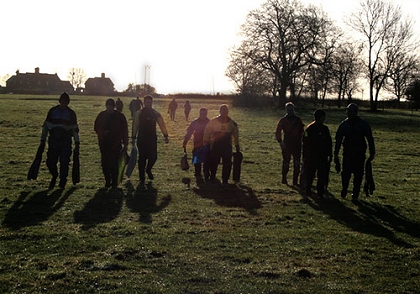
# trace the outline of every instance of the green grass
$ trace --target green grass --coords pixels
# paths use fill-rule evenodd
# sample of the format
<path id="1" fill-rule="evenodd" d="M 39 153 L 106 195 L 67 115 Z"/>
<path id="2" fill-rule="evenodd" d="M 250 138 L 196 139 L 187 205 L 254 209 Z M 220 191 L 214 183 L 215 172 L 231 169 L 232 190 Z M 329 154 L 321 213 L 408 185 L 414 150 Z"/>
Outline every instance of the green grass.
<path id="1" fill-rule="evenodd" d="M 244 156 L 241 184 L 224 189 L 216 185 L 197 185 L 192 170 L 182 171 L 179 165 L 182 154 L 182 140 L 188 125 L 179 109 L 175 122 L 170 122 L 166 113 L 169 100 L 156 99 L 154 107 L 164 115 L 170 135 L 170 143 L 166 146 L 159 135 L 159 158 L 154 170 L 155 180 L 144 189 L 140 188 L 137 171 L 130 180 L 125 180 L 120 190 L 109 192 L 102 189 L 104 182 L 100 166 L 100 153 L 93 127 L 94 118 L 104 107 L 106 97 L 71 97 L 70 106 L 77 112 L 81 133 L 81 183 L 75 186 L 70 185 L 64 190 L 47 190 L 50 178 L 44 162 L 37 181 L 26 181 L 26 175 L 37 149 L 42 124 L 48 109 L 57 104 L 57 97 L 2 95 L 0 115 L 0 221 L 0 293 L 416 293 L 420 292 L 420 185 L 419 112 L 388 110 L 374 114 L 362 110 L 361 116 L 369 121 L 373 129 L 377 150 L 373 171 L 377 189 L 370 198 L 362 197 L 359 206 L 340 198 L 340 176 L 332 172 L 328 196 L 323 200 L 312 198 L 307 202 L 303 201 L 299 190 L 280 184 L 281 170 L 281 155 L 273 134 L 278 120 L 283 114 L 283 110 L 230 108 L 230 116 L 239 124 L 241 146 Z M 209 107 L 209 117 L 216 116 L 221 101 L 193 100 L 190 118 L 197 117 L 199 107 Z M 344 116 L 344 109 L 327 109 L 327 123 L 333 135 Z M 306 125 L 311 121 L 314 106 L 297 104 L 297 111 Z M 123 98 L 124 112 L 129 119 L 128 98 Z"/>

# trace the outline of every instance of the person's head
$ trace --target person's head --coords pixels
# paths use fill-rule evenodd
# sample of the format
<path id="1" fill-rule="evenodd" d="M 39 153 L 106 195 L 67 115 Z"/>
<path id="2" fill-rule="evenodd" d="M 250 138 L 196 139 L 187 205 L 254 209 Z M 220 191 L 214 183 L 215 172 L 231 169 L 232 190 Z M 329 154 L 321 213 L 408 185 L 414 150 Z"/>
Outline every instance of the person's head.
<path id="1" fill-rule="evenodd" d="M 295 107 L 293 103 L 291 102 L 289 102 L 285 104 L 285 110 L 288 115 L 294 115 L 295 113 Z"/>
<path id="2" fill-rule="evenodd" d="M 107 111 L 110 112 L 114 111 L 115 106 L 115 102 L 114 99 L 110 98 L 108 99 L 107 99 L 105 104 L 106 108 Z"/>
<path id="3" fill-rule="evenodd" d="M 148 95 L 144 97 L 144 107 L 147 108 L 152 108 L 153 102 L 153 97 L 150 95 Z"/>
<path id="4" fill-rule="evenodd" d="M 60 96 L 59 101 L 61 107 L 67 107 L 70 101 L 70 98 L 67 92 L 63 92 Z"/>
<path id="5" fill-rule="evenodd" d="M 315 121 L 318 123 L 322 123 L 324 122 L 326 117 L 326 113 L 325 111 L 321 109 L 317 109 L 316 111 L 315 109 L 314 115 Z"/>
<path id="6" fill-rule="evenodd" d="M 228 117 L 229 110 L 227 105 L 225 104 L 224 104 L 220 106 L 219 112 L 221 117 L 224 118 Z"/>
<path id="7" fill-rule="evenodd" d="M 207 115 L 208 112 L 206 108 L 201 108 L 199 112 L 199 117 L 200 119 L 204 119 L 208 116 Z"/>
<path id="8" fill-rule="evenodd" d="M 351 118 L 355 117 L 356 115 L 357 117 L 358 111 L 358 105 L 354 103 L 350 103 L 346 108 L 346 112 L 348 117 Z"/>

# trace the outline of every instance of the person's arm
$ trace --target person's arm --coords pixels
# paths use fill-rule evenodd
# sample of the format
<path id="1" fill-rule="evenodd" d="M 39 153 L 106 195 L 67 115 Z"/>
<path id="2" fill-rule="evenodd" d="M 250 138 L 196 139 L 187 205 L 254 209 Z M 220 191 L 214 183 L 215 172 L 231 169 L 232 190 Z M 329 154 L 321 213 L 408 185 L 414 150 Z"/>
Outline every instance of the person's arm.
<path id="1" fill-rule="evenodd" d="M 370 153 L 369 159 L 370 161 L 374 159 L 376 151 L 373 137 L 371 128 L 369 124 L 367 122 L 366 124 L 366 132 L 365 136 L 368 142 L 369 153 Z"/>
<path id="2" fill-rule="evenodd" d="M 205 128 L 204 134 L 203 137 L 203 145 L 205 145 L 210 144 L 212 129 L 213 121 L 210 121 Z"/>
<path id="3" fill-rule="evenodd" d="M 279 143 L 282 150 L 284 150 L 285 146 L 285 145 L 282 139 L 283 123 L 282 119 L 280 119 L 277 125 L 276 131 L 275 133 L 276 139 Z"/>
<path id="4" fill-rule="evenodd" d="M 139 118 L 141 111 L 141 110 L 136 112 L 132 125 L 132 134 L 131 136 L 132 140 L 132 144 L 135 144 L 135 139 L 136 139 L 139 127 Z"/>
<path id="5" fill-rule="evenodd" d="M 121 112 L 121 126 L 122 136 L 123 150 L 126 151 L 127 151 L 128 145 L 128 124 L 126 119 L 124 115 Z"/>
<path id="6" fill-rule="evenodd" d="M 186 146 L 191 137 L 195 130 L 195 126 L 194 128 L 195 123 L 193 121 L 188 128 L 186 133 L 184 137 L 183 146 L 183 148 L 186 148 Z"/>

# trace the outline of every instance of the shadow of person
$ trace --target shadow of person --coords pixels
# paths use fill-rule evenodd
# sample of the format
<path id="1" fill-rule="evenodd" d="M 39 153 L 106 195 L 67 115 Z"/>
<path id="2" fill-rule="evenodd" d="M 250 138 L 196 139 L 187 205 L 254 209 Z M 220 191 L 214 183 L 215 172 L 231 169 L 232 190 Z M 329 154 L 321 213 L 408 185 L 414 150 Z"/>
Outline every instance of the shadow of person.
<path id="1" fill-rule="evenodd" d="M 219 181 L 218 183 L 217 181 L 212 183 L 199 184 L 198 188 L 193 188 L 194 192 L 201 197 L 211 199 L 218 205 L 228 207 L 237 207 L 242 208 L 246 210 L 253 215 L 258 215 L 257 210 L 262 207 L 261 203 L 258 199 L 254 192 L 250 187 L 243 185 L 233 185 L 221 186 Z"/>
<path id="2" fill-rule="evenodd" d="M 122 190 L 118 188 L 119 189 L 99 189 L 91 200 L 85 204 L 84 208 L 80 211 L 76 211 L 74 214 L 74 219 L 75 223 L 83 224 L 82 229 L 87 230 L 101 223 L 109 222 L 115 219 L 119 214 L 122 208 L 123 199 L 123 195 Z"/>
<path id="3" fill-rule="evenodd" d="M 420 238 L 420 223 L 410 220 L 404 216 L 399 213 L 395 208 L 389 205 L 384 206 L 378 203 L 363 201 L 362 199 L 358 204 L 359 210 L 361 213 L 377 222 L 382 224 L 398 232 L 404 233 L 416 238 Z"/>
<path id="4" fill-rule="evenodd" d="M 7 213 L 2 223 L 5 226 L 15 230 L 19 229 L 23 227 L 32 226 L 40 223 L 46 220 L 57 211 L 61 208 L 70 195 L 75 191 L 76 187 L 72 187 L 63 194 L 64 190 L 58 189 L 53 191 L 47 190 L 34 193 L 26 202 L 25 199 L 32 193 L 28 192 L 21 192 L 19 196 Z"/>
<path id="5" fill-rule="evenodd" d="M 171 200 L 170 194 L 162 198 L 158 205 L 158 190 L 152 186 L 151 181 L 147 185 L 139 184 L 136 190 L 127 193 L 126 198 L 126 204 L 130 211 L 134 212 L 139 213 L 139 222 L 146 223 L 152 223 L 153 220 L 152 217 L 153 214 L 157 213 L 163 209 L 168 206 Z"/>
<path id="6" fill-rule="evenodd" d="M 361 202 L 356 203 L 358 209 L 354 209 L 346 205 L 345 202 L 339 200 L 329 193 L 328 193 L 321 198 L 313 196 L 306 198 L 306 203 L 314 209 L 322 212 L 330 216 L 330 218 L 340 223 L 355 231 L 387 239 L 394 244 L 401 247 L 409 248 L 413 247 L 413 245 L 398 237 L 397 237 L 393 231 L 385 226 L 381 220 L 372 209 L 367 208 L 371 205 L 364 204 Z"/>

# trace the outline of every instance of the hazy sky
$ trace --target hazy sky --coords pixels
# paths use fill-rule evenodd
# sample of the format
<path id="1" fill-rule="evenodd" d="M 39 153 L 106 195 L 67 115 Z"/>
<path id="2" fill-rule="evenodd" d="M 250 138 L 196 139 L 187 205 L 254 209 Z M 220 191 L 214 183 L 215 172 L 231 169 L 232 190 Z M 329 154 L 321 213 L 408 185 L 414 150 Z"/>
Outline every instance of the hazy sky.
<path id="1" fill-rule="evenodd" d="M 71 68 L 83 68 L 88 77 L 98 77 L 103 73 L 110 77 L 119 91 L 126 89 L 129 83 L 145 83 L 145 65 L 150 66 L 147 81 L 161 93 L 198 92 L 209 93 L 218 92 L 227 93 L 234 92 L 234 86 L 224 74 L 229 60 L 229 48 L 238 43 L 238 33 L 249 11 L 260 7 L 266 0 L 121 0 L 117 1 L 111 0 L 21 0 L 4 2 L 1 6 L 2 12 L 0 20 L 2 42 L 0 48 L 0 77 L 7 74 L 14 75 L 17 69 L 21 72 L 34 72 L 34 67 L 39 67 L 41 73 L 57 73 L 62 80 L 69 80 L 68 73 Z M 334 19 L 338 21 L 358 7 L 359 0 L 338 1 L 334 0 L 301 0 L 301 2 L 319 5 Z M 397 0 L 405 13 L 413 18 L 420 15 L 420 0 Z M 416 33 L 420 35 L 420 19 L 416 24 Z"/>

